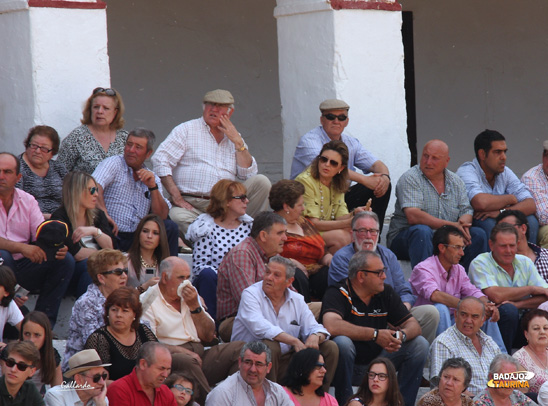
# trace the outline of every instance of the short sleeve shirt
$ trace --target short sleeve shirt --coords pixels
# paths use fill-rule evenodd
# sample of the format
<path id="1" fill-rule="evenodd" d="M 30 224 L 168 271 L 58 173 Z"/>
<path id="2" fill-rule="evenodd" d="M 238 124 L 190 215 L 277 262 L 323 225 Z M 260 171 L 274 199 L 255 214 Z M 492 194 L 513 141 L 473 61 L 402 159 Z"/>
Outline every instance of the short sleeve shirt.
<path id="1" fill-rule="evenodd" d="M 394 326 L 398 326 L 412 317 L 398 295 L 390 285 L 384 284 L 384 291 L 374 296 L 368 306 L 363 302 L 353 290 L 349 281 L 346 278 L 342 283 L 328 288 L 324 296 L 323 301 L 321 315 L 322 319 L 327 312 L 333 312 L 341 316 L 343 320 L 355 325 L 362 327 L 368 327 L 378 329 L 385 329 L 389 323 Z M 353 341 L 356 348 L 356 363 L 361 364 L 367 364 L 381 352 L 382 348 L 376 343 L 372 341 Z"/>

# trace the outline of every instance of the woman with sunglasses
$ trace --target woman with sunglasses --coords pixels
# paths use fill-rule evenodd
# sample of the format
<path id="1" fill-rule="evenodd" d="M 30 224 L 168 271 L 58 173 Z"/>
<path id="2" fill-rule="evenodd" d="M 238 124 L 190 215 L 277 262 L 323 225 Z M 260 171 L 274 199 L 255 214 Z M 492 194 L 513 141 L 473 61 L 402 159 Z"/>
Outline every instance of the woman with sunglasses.
<path id="1" fill-rule="evenodd" d="M 32 311 L 25 316 L 21 325 L 20 340 L 32 342 L 40 352 L 40 359 L 37 371 L 31 379 L 34 383 L 42 395 L 51 387 L 62 384 L 63 378 L 61 368 L 61 358 L 58 352 L 52 345 L 53 335 L 49 319 L 45 313 L 38 311 Z"/>
<path id="2" fill-rule="evenodd" d="M 217 270 L 222 260 L 228 251 L 248 236 L 251 230 L 253 219 L 246 214 L 247 205 L 249 201 L 246 195 L 246 188 L 242 183 L 226 179 L 222 179 L 215 184 L 210 193 L 210 202 L 205 214 L 201 214 L 189 227 L 185 238 L 193 243 L 192 271 L 193 285 L 197 288 L 199 295 L 203 298 L 209 314 L 215 319 L 216 313 Z"/>
<path id="3" fill-rule="evenodd" d="M 74 304 L 69 324 L 69 329 L 62 366 L 62 370 L 66 372 L 68 359 L 76 353 L 84 349 L 85 341 L 95 330 L 104 325 L 104 305 L 107 297 L 115 290 L 120 287 L 126 286 L 128 277 L 127 260 L 126 256 L 120 251 L 111 249 L 103 249 L 91 254 L 87 261 L 87 269 L 93 282 L 89 285 L 87 290 Z"/>
<path id="4" fill-rule="evenodd" d="M 341 141 L 331 141 L 323 145 L 319 155 L 313 161 L 309 167 L 294 179 L 305 186 L 304 201 L 305 207 L 304 216 L 310 219 L 315 226 L 321 233 L 329 252 L 333 254 L 338 250 L 351 242 L 351 225 L 352 215 L 348 211 L 345 201 L 345 193 L 349 186 L 347 165 L 349 154 L 346 145 Z M 365 210 L 362 206 L 354 209 L 353 213 Z"/>
<path id="5" fill-rule="evenodd" d="M 50 218 L 51 214 L 61 205 L 61 199 L 63 179 L 67 173 L 67 169 L 63 163 L 52 159 L 57 153 L 59 149 L 60 139 L 57 132 L 53 127 L 42 125 L 31 128 L 24 142 L 25 152 L 19 156 L 21 179 L 17 182 L 16 187 L 34 196 L 46 220 Z"/>
<path id="6" fill-rule="evenodd" d="M 96 207 L 98 195 L 98 187 L 93 177 L 85 172 L 75 171 L 66 175 L 63 183 L 62 206 L 53 213 L 51 218 L 65 222 L 70 230 L 65 243 L 76 261 L 76 266 L 68 292 L 74 293 L 77 298 L 83 294 L 91 282 L 91 278 L 86 270 L 86 259 L 93 253 L 102 248 L 112 249 L 116 240 L 104 212 Z"/>
<path id="7" fill-rule="evenodd" d="M 285 375 L 281 382 L 293 403 L 297 406 L 305 405 L 324 406 L 337 406 L 338 404 L 335 398 L 324 391 L 326 370 L 323 355 L 316 349 L 308 348 L 293 354 L 289 366 Z"/>
<path id="8" fill-rule="evenodd" d="M 191 377 L 184 373 L 172 373 L 163 383 L 169 388 L 170 388 L 174 396 L 178 406 L 198 406 L 198 404 L 194 401 L 197 397 L 194 381 Z"/>
<path id="9" fill-rule="evenodd" d="M 108 157 L 122 154 L 128 134 L 128 132 L 122 129 L 124 122 L 123 115 L 125 110 L 121 95 L 115 89 L 98 87 L 93 90 L 92 94 L 86 101 L 81 121 L 82 125 L 73 130 L 62 142 L 59 152 L 58 161 L 64 163 L 68 171 L 79 170 L 90 174 L 94 171 L 98 164 Z"/>
<path id="10" fill-rule="evenodd" d="M 404 406 L 403 398 L 400 392 L 398 385 L 395 367 L 389 359 L 382 357 L 378 357 L 372 361 L 367 368 L 367 371 L 360 386 L 356 394 L 347 402 L 345 406 Z"/>
<path id="11" fill-rule="evenodd" d="M 135 366 L 138 352 L 141 346 L 148 341 L 158 341 L 153 332 L 146 326 L 140 322 L 142 308 L 137 290 L 129 287 L 120 287 L 112 292 L 106 299 L 104 313 L 104 325 L 91 334 L 85 343 L 85 349 L 95 349 L 104 364 L 112 364 L 109 369 L 110 375 L 109 379 L 113 381 L 130 374 Z"/>

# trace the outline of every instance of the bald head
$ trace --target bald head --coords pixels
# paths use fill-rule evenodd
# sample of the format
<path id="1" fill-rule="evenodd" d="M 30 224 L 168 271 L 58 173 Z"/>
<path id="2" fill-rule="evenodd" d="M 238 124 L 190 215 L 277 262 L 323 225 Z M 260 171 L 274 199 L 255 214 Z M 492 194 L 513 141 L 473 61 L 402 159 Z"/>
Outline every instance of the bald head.
<path id="1" fill-rule="evenodd" d="M 435 180 L 442 177 L 450 159 L 449 154 L 449 149 L 446 143 L 440 140 L 431 140 L 425 144 L 420 161 L 420 168 L 427 178 L 431 180 Z"/>

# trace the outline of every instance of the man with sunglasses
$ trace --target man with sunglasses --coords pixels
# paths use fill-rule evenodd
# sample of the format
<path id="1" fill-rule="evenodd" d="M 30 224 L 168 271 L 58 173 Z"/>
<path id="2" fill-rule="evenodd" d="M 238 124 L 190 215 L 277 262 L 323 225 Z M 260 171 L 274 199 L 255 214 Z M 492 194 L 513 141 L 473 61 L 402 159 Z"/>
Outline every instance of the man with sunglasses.
<path id="1" fill-rule="evenodd" d="M 63 375 L 67 378 L 73 378 L 73 382 L 63 384 L 50 388 L 47 392 L 44 398 L 46 406 L 72 406 L 79 404 L 86 406 L 104 406 L 108 405 L 108 399 L 106 398 L 108 373 L 104 367 L 110 366 L 112 364 L 103 364 L 96 350 L 92 349 L 88 349 L 79 352 L 72 356 L 68 362 L 70 369 Z"/>
<path id="2" fill-rule="evenodd" d="M 15 188 L 15 184 L 21 177 L 19 159 L 10 153 L 2 152 L 0 156 L 0 256 L 4 261 L 4 265 L 8 266 L 14 271 L 18 283 L 27 290 L 40 290 L 40 295 L 34 308 L 47 314 L 52 326 L 55 325 L 60 304 L 71 280 L 74 271 L 75 263 L 74 257 L 68 252 L 68 248 L 64 246 L 58 250 L 54 260 L 48 260 L 45 252 L 38 246 L 31 243 L 36 240 L 36 229 L 45 220 L 34 197 L 19 189 Z"/>
<path id="3" fill-rule="evenodd" d="M 144 162 L 153 154 L 153 147 L 156 137 L 152 131 L 142 128 L 138 128 L 131 131 L 127 138 L 123 155 L 114 156 L 106 159 L 99 164 L 92 174 L 99 186 L 98 207 L 104 211 L 113 227 L 119 243 L 119 249 L 125 252 L 129 250 L 133 241 L 135 232 L 141 219 L 150 213 L 156 214 L 164 220 L 171 255 L 178 255 L 178 226 L 167 217 L 171 206 L 168 200 L 164 198 L 160 178 L 152 171 L 148 169 Z"/>
<path id="4" fill-rule="evenodd" d="M 300 173 L 304 171 L 319 154 L 324 144 L 333 140 L 342 140 L 348 148 L 349 152 L 348 168 L 350 180 L 356 182 L 345 195 L 345 200 L 350 211 L 357 207 L 365 206 L 368 200 L 372 199 L 372 210 L 379 216 L 381 231 L 387 206 L 389 201 L 391 188 L 389 171 L 386 165 L 363 147 L 359 140 L 351 136 L 344 131 L 349 122 L 348 112 L 350 107 L 345 101 L 334 99 L 329 99 L 322 102 L 319 107 L 321 112 L 320 125 L 302 136 L 296 149 L 293 159 L 290 178 L 295 179 Z M 356 169 L 360 170 L 364 173 L 359 173 Z"/>
<path id="5" fill-rule="evenodd" d="M 379 222 L 377 214 L 371 211 L 363 211 L 354 216 L 351 223 L 353 242 L 337 251 L 333 257 L 328 272 L 328 286 L 334 286 L 348 277 L 348 265 L 350 260 L 355 253 L 361 251 L 374 251 L 380 256 L 385 268 L 386 283 L 393 287 L 395 291 L 400 297 L 403 303 L 420 324 L 423 336 L 430 344 L 435 339 L 440 315 L 433 305 L 417 305 L 416 298 L 413 294 L 410 284 L 405 279 L 404 274 L 397 258 L 392 251 L 378 243 L 378 238 L 380 233 Z"/>
<path id="6" fill-rule="evenodd" d="M 245 185 L 249 199 L 247 212 L 251 217 L 268 208 L 268 196 L 271 185 L 269 180 L 263 175 L 258 175 L 257 163 L 251 154 L 245 141 L 231 121 L 234 110 L 234 98 L 228 90 L 217 89 L 206 93 L 203 99 L 203 112 L 202 117 L 177 125 L 161 144 L 152 158 L 155 172 L 159 175 L 166 190 L 170 193 L 173 205 L 169 215 L 178 224 L 181 234 L 185 235 L 188 227 L 197 216 L 205 212 L 210 202 L 210 190 L 221 179 L 238 180 Z"/>
<path id="7" fill-rule="evenodd" d="M 398 372 L 398 383 L 406 406 L 414 406 L 421 380 L 429 345 L 426 339 L 420 335 L 422 328 L 408 310 L 392 287 L 384 282 L 386 278 L 384 265 L 379 255 L 371 251 L 358 251 L 349 262 L 348 278 L 339 284 L 329 287 L 324 295 L 322 307 L 322 322 L 339 348 L 339 360 L 333 383 L 338 404 L 344 404 L 352 394 L 352 387 L 360 384 L 367 370 L 367 365 L 377 356 L 387 357 L 393 362 Z"/>
<path id="8" fill-rule="evenodd" d="M 40 357 L 39 351 L 33 343 L 29 341 L 12 342 L 3 350 L 1 363 L 2 377 L 0 377 L 0 405 L 5 406 L 43 406 L 44 402 L 41 396 L 33 382 L 29 380 L 36 372 Z"/>
<path id="9" fill-rule="evenodd" d="M 270 406 L 292 406 L 294 405 L 285 391 L 281 386 L 265 378 L 272 368 L 272 357 L 270 348 L 261 341 L 253 341 L 245 344 L 240 351 L 239 360 L 239 371 L 231 375 L 211 391 L 206 400 L 205 406 L 255 406 L 259 405 Z"/>

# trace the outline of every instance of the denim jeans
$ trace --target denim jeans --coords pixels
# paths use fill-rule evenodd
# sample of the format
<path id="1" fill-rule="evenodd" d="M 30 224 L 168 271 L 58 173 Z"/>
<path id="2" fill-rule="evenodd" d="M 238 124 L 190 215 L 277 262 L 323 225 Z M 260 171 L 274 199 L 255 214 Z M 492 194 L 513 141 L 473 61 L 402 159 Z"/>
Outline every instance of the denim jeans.
<path id="1" fill-rule="evenodd" d="M 215 321 L 216 317 L 216 310 L 217 304 L 216 300 L 217 280 L 217 273 L 208 266 L 200 271 L 193 281 L 193 284 L 196 288 L 200 296 L 204 299 L 205 304 L 208 313 Z"/>
<path id="2" fill-rule="evenodd" d="M 511 354 L 513 344 L 516 337 L 517 332 L 519 328 L 519 322 L 520 318 L 519 309 L 512 304 L 508 303 L 499 306 L 500 318 L 498 322 L 498 325 L 508 354 Z"/>
<path id="3" fill-rule="evenodd" d="M 424 367 L 428 353 L 429 345 L 427 340 L 421 336 L 417 337 L 402 344 L 402 346 L 399 351 L 390 353 L 384 350 L 378 355 L 391 360 L 395 366 L 398 373 L 398 383 L 405 402 L 405 406 L 414 406 L 420 384 Z M 356 386 L 360 385 L 365 376 L 367 365 L 359 364 L 355 364 L 356 349 L 352 340 L 345 336 L 338 336 L 332 339 L 337 345 L 339 349 L 339 359 L 337 368 L 333 382 L 336 398 L 339 404 L 342 405 L 352 396 L 352 386 Z"/>
<path id="4" fill-rule="evenodd" d="M 71 254 L 68 252 L 63 260 L 46 261 L 41 264 L 31 262 L 28 258 L 23 258 L 15 261 L 12 256 L 8 251 L 0 250 L 0 255 L 4 260 L 4 265 L 8 266 L 14 271 L 18 284 L 30 291 L 40 291 L 40 293 L 34 310 L 41 311 L 47 315 L 53 328 L 55 324 L 62 299 L 66 292 L 74 272 L 75 266 L 75 260 Z"/>
<path id="5" fill-rule="evenodd" d="M 428 226 L 424 225 L 414 225 L 400 232 L 392 241 L 390 248 L 396 255 L 400 259 L 405 260 L 409 259 L 412 267 L 423 261 L 427 258 L 433 255 L 433 249 L 432 238 L 435 231 Z M 467 272 L 469 264 L 479 254 L 488 251 L 488 237 L 482 229 L 478 227 L 471 227 L 469 229 L 472 240 L 471 244 L 465 248 L 464 255 L 460 261 Z"/>

